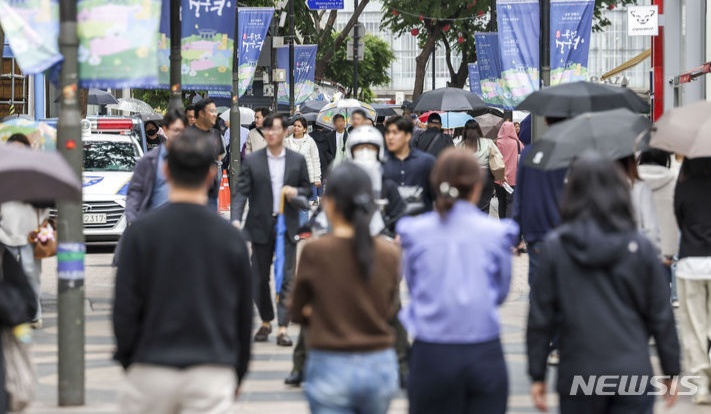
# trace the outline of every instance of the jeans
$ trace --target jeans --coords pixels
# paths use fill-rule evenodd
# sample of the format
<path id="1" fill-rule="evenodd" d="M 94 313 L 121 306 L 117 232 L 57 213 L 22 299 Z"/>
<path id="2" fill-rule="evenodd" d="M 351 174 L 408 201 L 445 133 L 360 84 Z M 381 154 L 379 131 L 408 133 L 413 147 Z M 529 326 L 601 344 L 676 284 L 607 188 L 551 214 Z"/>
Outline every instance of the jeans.
<path id="1" fill-rule="evenodd" d="M 17 257 L 28 280 L 35 294 L 37 305 L 37 312 L 32 321 L 38 321 L 42 318 L 40 301 L 41 293 L 41 261 L 34 258 L 34 250 L 32 245 L 28 244 L 23 246 L 6 246 L 7 250 Z"/>
<path id="2" fill-rule="evenodd" d="M 495 184 L 495 192 L 499 203 L 498 211 L 500 219 L 507 218 L 511 218 L 513 215 L 513 211 L 514 193 L 509 193 L 505 190 L 503 186 Z"/>
<path id="3" fill-rule="evenodd" d="M 529 262 L 528 278 L 529 288 L 532 288 L 537 270 L 539 262 L 539 258 L 541 251 L 542 246 L 542 242 L 527 242 L 527 247 Z"/>
<path id="4" fill-rule="evenodd" d="M 307 362 L 304 390 L 312 414 L 347 414 L 352 413 L 387 414 L 392 399 L 398 391 L 398 371 L 396 354 L 391 348 L 385 351 L 367 352 L 337 352 L 310 350 Z"/>
<path id="5" fill-rule="evenodd" d="M 483 168 L 481 171 L 484 176 L 484 182 L 483 186 L 482 193 L 479 200 L 478 205 L 481 211 L 488 215 L 490 214 L 490 203 L 495 191 L 494 186 L 494 177 L 489 168 Z"/>

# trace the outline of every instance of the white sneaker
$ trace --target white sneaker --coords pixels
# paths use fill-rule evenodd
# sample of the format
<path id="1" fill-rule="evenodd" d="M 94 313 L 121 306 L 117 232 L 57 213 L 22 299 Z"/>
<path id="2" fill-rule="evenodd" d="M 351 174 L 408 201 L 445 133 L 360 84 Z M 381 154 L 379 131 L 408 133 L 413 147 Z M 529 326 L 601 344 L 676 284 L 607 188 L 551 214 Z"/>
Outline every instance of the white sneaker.
<path id="1" fill-rule="evenodd" d="M 708 388 L 700 386 L 695 394 L 692 398 L 692 402 L 697 405 L 707 405 L 711 404 L 711 394 L 708 389 Z"/>
<path id="2" fill-rule="evenodd" d="M 548 365 L 558 365 L 560 361 L 559 353 L 558 350 L 553 350 L 549 355 L 547 361 Z"/>

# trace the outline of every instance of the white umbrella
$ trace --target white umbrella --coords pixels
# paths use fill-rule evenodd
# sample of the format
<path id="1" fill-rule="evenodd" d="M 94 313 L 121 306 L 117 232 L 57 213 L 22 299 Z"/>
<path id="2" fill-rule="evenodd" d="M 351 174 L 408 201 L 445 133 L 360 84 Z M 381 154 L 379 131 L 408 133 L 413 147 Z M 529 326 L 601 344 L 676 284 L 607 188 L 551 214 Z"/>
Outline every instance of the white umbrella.
<path id="1" fill-rule="evenodd" d="M 118 98 L 119 103 L 107 105 L 107 109 L 119 110 L 122 111 L 136 113 L 151 113 L 155 112 L 153 108 L 150 105 L 143 101 L 135 98 Z"/>
<path id="2" fill-rule="evenodd" d="M 331 103 L 323 107 L 319 112 L 316 122 L 316 124 L 329 128 L 333 128 L 333 117 L 337 114 L 341 114 L 346 118 L 346 122 L 349 123 L 351 114 L 358 109 L 364 110 L 369 118 L 374 121 L 377 119 L 377 112 L 371 105 L 361 102 L 355 99 L 342 99 L 337 102 Z"/>
<path id="3" fill-rule="evenodd" d="M 240 111 L 240 123 L 243 125 L 248 125 L 255 121 L 255 111 L 250 108 L 244 107 L 239 107 Z M 230 122 L 230 108 L 221 113 L 220 118 L 226 122 Z"/>

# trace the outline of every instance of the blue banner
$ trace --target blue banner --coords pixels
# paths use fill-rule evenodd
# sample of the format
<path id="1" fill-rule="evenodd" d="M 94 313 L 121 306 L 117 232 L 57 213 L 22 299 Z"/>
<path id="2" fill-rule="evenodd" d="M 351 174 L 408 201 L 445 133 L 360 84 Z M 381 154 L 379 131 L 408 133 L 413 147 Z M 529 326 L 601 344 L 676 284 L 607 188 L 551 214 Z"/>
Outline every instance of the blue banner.
<path id="1" fill-rule="evenodd" d="M 594 0 L 551 0 L 550 19 L 551 86 L 588 79 L 588 59 L 594 10 L 595 4 Z"/>
<path id="2" fill-rule="evenodd" d="M 506 91 L 506 109 L 511 109 L 520 103 L 531 93 L 540 88 L 539 66 L 540 13 L 538 0 L 498 0 L 497 5 L 497 18 L 502 66 L 502 75 Z"/>
<path id="3" fill-rule="evenodd" d="M 477 62 L 468 64 L 469 83 L 470 91 L 480 97 L 482 96 L 482 92 L 481 87 L 479 70 Z"/>
<path id="4" fill-rule="evenodd" d="M 62 56 L 59 52 L 58 36 L 59 32 L 59 0 L 0 0 L 0 23 L 15 58 L 24 74 L 36 74 L 41 73 L 63 60 Z"/>
<path id="5" fill-rule="evenodd" d="M 223 90 L 230 91 L 232 87 L 232 67 L 233 59 L 235 12 L 235 2 L 227 0 L 182 0 L 182 38 L 181 42 L 182 56 L 181 72 L 183 89 L 203 90 Z M 239 8 L 240 43 L 239 94 L 243 95 L 252 83 L 257 61 L 274 12 L 273 8 Z M 160 84 L 164 87 L 169 85 L 170 49 L 169 1 L 164 0 L 160 28 L 160 37 L 158 41 L 160 74 Z"/>
<path id="6" fill-rule="evenodd" d="M 317 45 L 295 45 L 295 67 L 294 71 L 295 83 L 295 104 L 300 104 L 310 99 L 315 91 L 315 70 L 317 49 Z M 286 82 L 279 84 L 278 93 L 278 103 L 289 103 L 289 84 L 290 80 L 289 61 L 289 47 L 285 46 L 277 49 L 277 67 L 286 70 Z"/>
<path id="7" fill-rule="evenodd" d="M 158 86 L 158 77 L 157 40 L 161 5 L 161 0 L 124 0 L 120 2 L 107 2 L 103 0 L 78 0 L 77 29 L 80 43 L 78 52 L 80 87 L 87 88 L 103 88 L 154 87 Z"/>
<path id="8" fill-rule="evenodd" d="M 499 51 L 499 41 L 497 33 L 476 33 L 475 38 L 478 68 L 480 80 L 481 96 L 485 103 L 494 106 L 501 107 L 505 106 L 503 82 L 501 78 L 501 57 Z"/>
<path id="9" fill-rule="evenodd" d="M 252 84 L 257 64 L 274 12 L 274 8 L 245 8 L 243 7 L 239 9 L 239 32 L 240 40 L 239 44 L 240 48 L 239 65 L 239 95 L 242 96 Z"/>

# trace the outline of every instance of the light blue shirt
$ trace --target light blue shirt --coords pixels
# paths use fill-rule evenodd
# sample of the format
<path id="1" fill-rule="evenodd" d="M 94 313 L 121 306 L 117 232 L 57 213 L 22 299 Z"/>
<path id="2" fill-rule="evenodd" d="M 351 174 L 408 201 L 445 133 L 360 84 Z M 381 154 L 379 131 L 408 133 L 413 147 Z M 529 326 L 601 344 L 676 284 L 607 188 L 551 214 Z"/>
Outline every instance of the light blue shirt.
<path id="1" fill-rule="evenodd" d="M 511 220 L 497 221 L 482 213 L 475 205 L 458 200 L 444 219 L 436 212 L 401 219 L 397 227 L 397 232 L 401 237 L 404 254 L 403 267 L 411 301 L 400 313 L 399 317 L 408 332 L 416 339 L 428 342 L 466 344 L 486 342 L 498 338 L 500 333 L 498 306 L 502 304 L 509 291 L 512 267 L 512 250 L 518 235 L 518 226 Z"/>
<path id="2" fill-rule="evenodd" d="M 164 167 L 167 156 L 167 149 L 165 145 L 160 145 L 159 154 L 157 164 L 156 176 L 150 203 L 149 209 L 154 209 L 161 206 L 169 201 L 169 187 L 164 172 Z"/>

